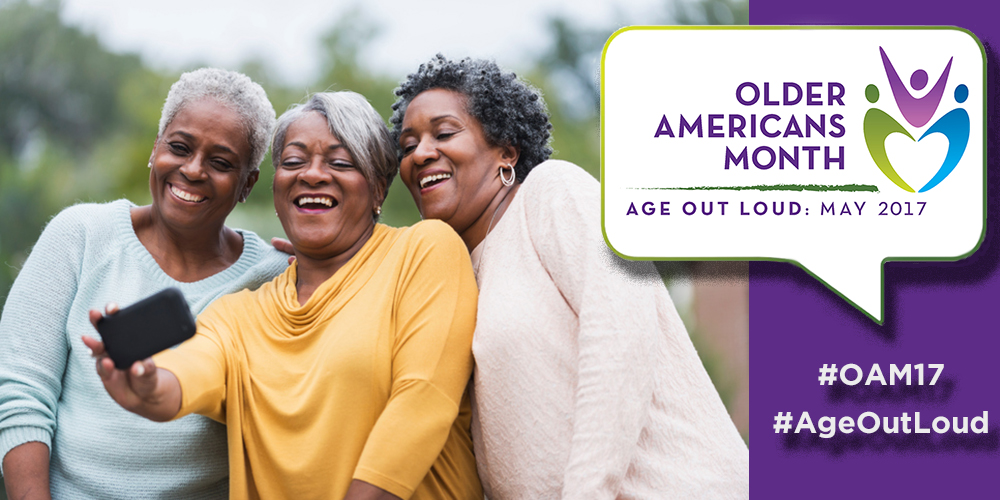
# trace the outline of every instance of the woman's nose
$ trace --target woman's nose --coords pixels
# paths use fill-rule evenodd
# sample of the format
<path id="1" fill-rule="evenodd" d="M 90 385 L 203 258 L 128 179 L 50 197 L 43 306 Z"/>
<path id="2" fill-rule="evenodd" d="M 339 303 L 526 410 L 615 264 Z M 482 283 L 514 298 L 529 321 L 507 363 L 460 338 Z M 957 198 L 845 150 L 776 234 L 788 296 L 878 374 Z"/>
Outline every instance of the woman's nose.
<path id="1" fill-rule="evenodd" d="M 316 185 L 331 182 L 332 178 L 329 170 L 325 166 L 325 160 L 321 158 L 318 158 L 311 161 L 302 172 L 300 177 L 302 180 L 310 185 Z"/>
<path id="2" fill-rule="evenodd" d="M 417 145 L 413 153 L 413 159 L 417 165 L 424 165 L 437 159 L 439 155 L 439 153 L 433 140 L 421 140 Z"/>
<path id="3" fill-rule="evenodd" d="M 204 155 L 196 153 L 188 158 L 186 162 L 180 167 L 180 173 L 187 179 L 193 181 L 206 179 L 207 175 L 206 171 L 207 165 L 204 164 L 207 159 Z"/>

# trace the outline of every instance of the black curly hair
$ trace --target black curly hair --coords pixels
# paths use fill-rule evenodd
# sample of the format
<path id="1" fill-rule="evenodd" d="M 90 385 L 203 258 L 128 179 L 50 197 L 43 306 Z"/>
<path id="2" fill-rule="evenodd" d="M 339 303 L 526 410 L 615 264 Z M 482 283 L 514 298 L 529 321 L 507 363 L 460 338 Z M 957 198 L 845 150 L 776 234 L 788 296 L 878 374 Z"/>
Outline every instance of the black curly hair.
<path id="1" fill-rule="evenodd" d="M 397 148 L 404 115 L 410 102 L 421 92 L 436 88 L 441 88 L 455 91 L 467 97 L 468 113 L 480 122 L 488 144 L 495 146 L 512 146 L 520 151 L 515 170 L 517 180 L 523 182 L 532 168 L 547 159 L 553 151 L 549 144 L 551 124 L 545 103 L 537 89 L 519 78 L 513 73 L 504 73 L 494 61 L 466 58 L 460 61 L 452 61 L 438 53 L 433 59 L 422 65 L 394 90 L 397 101 L 392 105 L 393 113 L 390 119 L 392 138 Z M 398 150 L 401 159 L 403 153 Z"/>

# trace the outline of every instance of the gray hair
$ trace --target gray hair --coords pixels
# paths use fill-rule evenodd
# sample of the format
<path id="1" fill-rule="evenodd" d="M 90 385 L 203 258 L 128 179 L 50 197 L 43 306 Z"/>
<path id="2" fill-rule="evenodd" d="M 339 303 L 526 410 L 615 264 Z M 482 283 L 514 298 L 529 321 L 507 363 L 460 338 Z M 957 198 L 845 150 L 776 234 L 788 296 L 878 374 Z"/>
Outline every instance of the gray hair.
<path id="1" fill-rule="evenodd" d="M 251 171 L 257 171 L 267 149 L 267 143 L 275 124 L 275 112 L 263 88 L 245 75 L 237 72 L 214 68 L 204 68 L 185 73 L 171 87 L 162 110 L 158 131 L 158 137 L 162 135 L 167 127 L 178 113 L 186 104 L 205 98 L 212 98 L 238 114 L 251 150 L 249 166 Z"/>
<path id="2" fill-rule="evenodd" d="M 388 189 L 398 170 L 398 160 L 395 147 L 385 122 L 363 95 L 349 91 L 315 93 L 303 104 L 296 105 L 281 115 L 278 120 L 271 148 L 272 165 L 277 169 L 283 152 L 288 127 L 309 112 L 317 112 L 326 118 L 330 131 L 343 145 L 368 183 L 374 197 L 381 202 L 385 199 Z"/>

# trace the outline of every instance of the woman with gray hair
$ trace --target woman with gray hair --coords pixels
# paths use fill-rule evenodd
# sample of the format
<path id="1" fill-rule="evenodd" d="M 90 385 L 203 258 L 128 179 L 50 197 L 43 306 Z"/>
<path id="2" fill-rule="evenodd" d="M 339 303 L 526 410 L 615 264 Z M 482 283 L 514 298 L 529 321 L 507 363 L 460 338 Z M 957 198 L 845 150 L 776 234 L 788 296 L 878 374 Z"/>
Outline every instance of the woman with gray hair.
<path id="1" fill-rule="evenodd" d="M 222 295 L 261 285 L 285 270 L 287 256 L 272 249 L 253 233 L 225 227 L 226 216 L 252 192 L 275 120 L 275 112 L 263 89 L 243 74 L 208 68 L 183 74 L 168 92 L 148 165 L 152 205 L 137 206 L 124 199 L 104 204 L 80 204 L 67 208 L 48 223 L 12 287 L 0 319 L 0 458 L 8 495 L 12 498 L 220 498 L 229 496 L 226 427 L 198 415 L 160 426 L 122 410 L 106 393 L 93 373 L 91 351 L 81 342 L 81 335 L 92 332 L 85 312 L 113 300 L 127 305 L 172 285 L 182 290 L 195 314 Z"/>
<path id="2" fill-rule="evenodd" d="M 470 259 L 459 236 L 442 221 L 424 221 L 407 228 L 392 228 L 377 223 L 385 193 L 399 166 L 386 124 L 362 96 L 352 92 L 318 93 L 280 118 L 272 146 L 275 209 L 297 257 L 287 271 L 255 291 L 243 291 L 217 300 L 198 317 L 198 332 L 189 342 L 118 371 L 98 340 L 85 341 L 99 358 L 97 369 L 109 394 L 125 408 L 151 420 L 166 421 L 195 412 L 226 423 L 228 428 L 231 495 L 235 498 L 280 498 L 482 500 L 470 433 L 471 404 L 466 389 L 472 369 L 471 347 L 477 296 Z M 96 324 L 102 314 L 91 310 L 90 319 Z"/>

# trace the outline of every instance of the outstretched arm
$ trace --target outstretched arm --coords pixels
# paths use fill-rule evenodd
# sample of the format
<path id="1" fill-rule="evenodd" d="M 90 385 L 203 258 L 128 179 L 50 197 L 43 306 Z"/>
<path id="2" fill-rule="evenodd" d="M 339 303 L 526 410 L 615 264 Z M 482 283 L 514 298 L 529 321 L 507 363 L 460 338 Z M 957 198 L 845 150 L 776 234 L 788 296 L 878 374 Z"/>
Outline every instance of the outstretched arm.
<path id="1" fill-rule="evenodd" d="M 181 406 L 181 388 L 178 380 L 171 372 L 157 367 L 151 358 L 136 362 L 127 370 L 116 369 L 113 362 L 106 353 L 103 342 L 84 336 L 83 341 L 97 359 L 97 371 L 109 395 L 120 405 L 127 410 L 154 421 L 163 422 L 170 420 L 177 415 Z M 102 316 L 99 311 L 92 310 L 88 313 L 90 321 L 95 326 Z M 108 314 L 117 313 L 117 306 L 108 305 Z"/>

